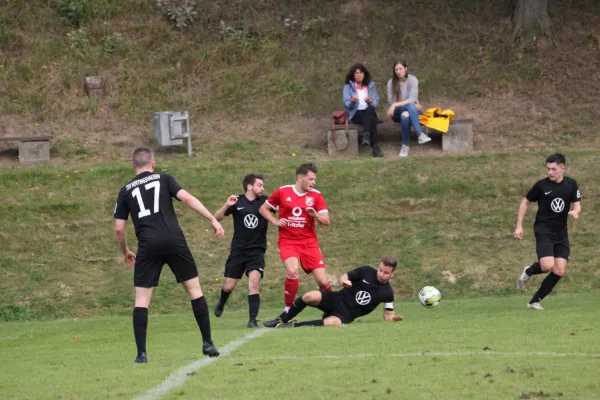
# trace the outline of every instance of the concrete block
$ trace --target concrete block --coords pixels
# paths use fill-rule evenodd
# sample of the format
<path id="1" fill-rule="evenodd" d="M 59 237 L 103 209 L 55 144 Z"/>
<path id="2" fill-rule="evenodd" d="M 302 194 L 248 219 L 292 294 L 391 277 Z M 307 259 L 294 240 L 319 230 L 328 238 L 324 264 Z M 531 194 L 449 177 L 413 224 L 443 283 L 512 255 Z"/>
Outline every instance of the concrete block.
<path id="1" fill-rule="evenodd" d="M 332 132 L 330 128 L 327 132 L 328 153 L 330 157 L 358 157 L 359 152 L 358 145 L 358 131 L 354 129 L 350 129 L 347 137 L 344 129 L 336 130 L 335 137 L 335 141 L 332 140 Z"/>
<path id="2" fill-rule="evenodd" d="M 472 151 L 473 147 L 473 141 L 472 126 L 473 120 L 453 120 L 450 125 L 448 132 L 442 135 L 442 149 L 444 152 L 455 153 L 468 153 Z"/>
<path id="3" fill-rule="evenodd" d="M 50 141 L 20 141 L 19 144 L 19 161 L 20 165 L 25 166 L 38 164 L 48 162 L 50 161 Z"/>

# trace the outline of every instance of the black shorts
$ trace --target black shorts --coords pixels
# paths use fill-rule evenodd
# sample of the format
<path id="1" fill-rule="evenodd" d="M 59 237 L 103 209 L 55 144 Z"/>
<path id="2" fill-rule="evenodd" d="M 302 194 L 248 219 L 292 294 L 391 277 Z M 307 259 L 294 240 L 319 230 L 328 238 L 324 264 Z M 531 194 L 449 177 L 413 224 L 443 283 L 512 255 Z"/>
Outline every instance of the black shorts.
<path id="1" fill-rule="evenodd" d="M 324 312 L 323 319 L 332 316 L 338 317 L 343 324 L 347 324 L 351 323 L 354 319 L 347 310 L 344 304 L 343 295 L 339 292 L 331 292 L 323 290 L 321 291 L 322 299 L 317 308 Z"/>
<path id="2" fill-rule="evenodd" d="M 569 260 L 570 256 L 570 251 L 567 231 L 563 232 L 555 233 L 535 233 L 536 241 L 536 250 L 538 259 L 545 257 L 563 258 L 564 259 Z"/>
<path id="3" fill-rule="evenodd" d="M 243 252 L 232 252 L 226 261 L 224 275 L 226 278 L 241 279 L 245 272 L 248 277 L 249 272 L 256 270 L 261 274 L 261 280 L 264 275 L 265 262 L 264 251 L 261 249 L 256 249 Z"/>
<path id="4" fill-rule="evenodd" d="M 198 271 L 193 257 L 188 247 L 180 244 L 172 253 L 153 254 L 151 251 L 144 249 L 138 249 L 134 272 L 134 286 L 148 288 L 158 286 L 160 275 L 164 264 L 168 265 L 175 276 L 178 283 L 186 281 L 193 278 L 198 277 Z"/>

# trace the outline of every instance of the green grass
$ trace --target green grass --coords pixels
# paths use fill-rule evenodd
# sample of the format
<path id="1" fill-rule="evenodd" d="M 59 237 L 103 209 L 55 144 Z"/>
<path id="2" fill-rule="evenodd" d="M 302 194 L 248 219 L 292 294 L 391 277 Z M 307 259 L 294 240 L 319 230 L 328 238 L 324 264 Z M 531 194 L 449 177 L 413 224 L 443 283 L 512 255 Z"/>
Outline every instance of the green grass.
<path id="1" fill-rule="evenodd" d="M 408 159 L 329 161 L 321 163 L 316 187 L 324 192 L 333 225 L 317 229 L 329 274 L 338 276 L 353 266 L 376 263 L 384 255 L 395 255 L 400 260 L 398 274 L 403 283 L 397 290 L 398 297 L 411 296 L 426 283 L 436 285 L 451 298 L 515 294 L 514 282 L 523 265 L 535 260 L 534 236 L 531 231 L 536 205 L 531 206 L 525 219 L 526 237 L 520 242 L 512 238 L 518 204 L 531 185 L 545 174 L 543 160 L 547 154 L 529 153 L 525 154 L 483 154 L 465 157 L 416 157 Z M 1 219 L 3 226 L 0 236 L 4 243 L 0 264 L 0 319 L 13 321 L 43 318 L 59 318 L 109 313 L 128 314 L 132 301 L 132 270 L 123 263 L 114 235 L 112 215 L 118 191 L 134 174 L 129 164 L 101 164 L 85 166 L 46 166 L 32 169 L 6 168 L 0 170 Z M 196 195 L 211 210 L 217 210 L 231 193 L 239 193 L 243 176 L 252 171 L 265 173 L 267 191 L 271 192 L 280 185 L 293 183 L 295 166 L 317 156 L 308 149 L 298 149 L 298 156 L 259 160 L 250 155 L 271 151 L 254 142 L 231 142 L 214 150 L 210 157 L 190 159 L 183 155 L 157 155 L 157 171 L 172 173 L 187 190 Z M 578 179 L 583 198 L 583 212 L 579 221 L 570 221 L 572 259 L 557 291 L 592 290 L 600 288 L 598 240 L 599 204 L 594 196 L 600 189 L 596 169 L 599 151 L 568 151 L 568 174 Z M 210 304 L 217 300 L 232 233 L 231 218 L 225 219 L 226 238 L 218 239 L 211 236 L 209 224 L 181 204 L 176 204 L 179 219 L 199 267 L 201 279 Z M 271 228 L 268 235 L 267 269 L 263 285 L 263 300 L 268 304 L 280 304 L 284 272 L 276 250 L 277 232 Z M 161 280 L 159 303 L 161 312 L 171 312 L 182 307 L 179 297 L 183 291 L 168 271 Z M 245 305 L 245 290 L 239 290 L 232 296 L 232 305 L 236 307 Z M 312 277 L 301 277 L 302 290 L 315 287 Z M 131 249 L 137 246 L 130 221 L 128 235 Z"/>
<path id="2" fill-rule="evenodd" d="M 405 321 L 394 323 L 382 321 L 380 308 L 367 317 L 341 328 L 302 328 L 269 331 L 214 362 L 186 376 L 186 382 L 161 398 L 168 399 L 258 399 L 284 397 L 291 399 L 327 399 L 336 396 L 355 399 L 389 398 L 500 399 L 548 398 L 557 399 L 591 399 L 600 396 L 597 368 L 600 359 L 599 324 L 594 306 L 600 299 L 598 292 L 550 296 L 544 302 L 546 311 L 525 310 L 526 296 L 492 297 L 463 300 L 444 300 L 436 309 L 425 309 L 416 300 L 396 301 L 396 310 L 404 315 Z M 3 355 L 0 371 L 0 389 L 5 399 L 108 398 L 132 398 L 158 385 L 170 374 L 200 359 L 200 337 L 190 312 L 171 315 L 157 315 L 155 310 L 150 315 L 148 344 L 149 364 L 132 366 L 135 350 L 129 316 L 43 322 L 0 323 L 0 351 Z M 227 310 L 221 319 L 212 318 L 213 338 L 220 347 L 249 333 L 245 326 L 247 312 Z M 298 317 L 302 320 L 318 318 L 317 310 L 309 309 Z M 263 320 L 276 315 L 277 309 L 261 309 Z M 395 277 L 393 286 L 403 288 L 403 280 Z"/>

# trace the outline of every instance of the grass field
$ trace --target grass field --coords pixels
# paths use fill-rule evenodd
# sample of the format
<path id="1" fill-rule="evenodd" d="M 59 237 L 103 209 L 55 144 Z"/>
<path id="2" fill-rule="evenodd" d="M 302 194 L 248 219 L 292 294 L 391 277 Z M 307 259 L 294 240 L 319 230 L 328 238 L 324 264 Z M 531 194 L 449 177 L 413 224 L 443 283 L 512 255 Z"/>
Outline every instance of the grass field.
<path id="1" fill-rule="evenodd" d="M 252 331 L 245 328 L 246 311 L 226 311 L 221 319 L 212 318 L 214 340 L 221 350 L 231 347 L 228 343 L 254 332 L 256 338 L 242 340 L 237 348 L 210 363 L 201 354 L 199 334 L 190 312 L 171 315 L 150 315 L 148 346 L 149 360 L 148 365 L 134 365 L 135 348 L 130 321 L 128 316 L 46 322 L 0 323 L 0 389 L 3 399 L 99 399 L 103 398 L 188 399 L 329 399 L 336 396 L 351 399 L 428 399 L 532 399 L 536 398 L 567 399 L 590 399 L 599 397 L 600 327 L 595 306 L 600 300 L 598 292 L 551 296 L 545 301 L 546 311 L 526 310 L 526 296 L 494 297 L 463 300 L 444 300 L 436 309 L 426 309 L 413 299 L 396 302 L 396 310 L 404 315 L 405 321 L 395 323 L 382 321 L 380 308 L 361 320 L 341 328 L 304 328 Z M 319 318 L 316 310 L 311 309 L 298 316 L 301 320 Z M 269 309 L 260 311 L 263 321 L 273 316 L 280 310 Z M 162 382 L 164 391 L 161 396 L 156 389 Z M 394 278 L 394 286 L 402 286 L 401 279 Z M 170 375 L 187 366 L 181 373 Z"/>
<path id="2" fill-rule="evenodd" d="M 335 277 L 359 265 L 376 263 L 384 255 L 396 255 L 399 260 L 398 276 L 404 283 L 395 290 L 398 297 L 411 296 L 426 282 L 438 286 L 449 298 L 515 294 L 514 279 L 524 265 L 536 259 L 532 225 L 537 205 L 532 205 L 526 216 L 524 240 L 516 241 L 512 236 L 519 201 L 535 181 L 545 175 L 545 153 L 439 156 L 376 160 L 366 159 L 320 162 L 317 186 L 327 199 L 332 226 L 317 228 L 332 284 L 336 284 Z M 0 236 L 4 243 L 0 259 L 0 320 L 10 321 L 46 318 L 69 318 L 111 313 L 129 314 L 132 302 L 131 269 L 124 265 L 113 231 L 112 214 L 119 188 L 134 176 L 129 163 L 101 164 L 85 166 L 48 166 L 24 170 L 13 168 L 0 168 L 0 217 L 3 226 Z M 300 149 L 296 157 L 253 160 L 251 149 L 237 149 L 236 157 L 219 151 L 210 157 L 189 159 L 183 156 L 157 155 L 157 171 L 172 173 L 187 190 L 196 195 L 212 211 L 218 209 L 231 193 L 240 193 L 242 176 L 252 171 L 265 173 L 267 192 L 294 181 L 294 170 L 300 163 L 314 160 L 318 155 Z M 581 189 L 583 213 L 577 223 L 570 221 L 572 260 L 557 290 L 589 290 L 600 288 L 598 233 L 600 204 L 596 198 L 600 185 L 597 179 L 597 161 L 600 151 L 571 151 L 566 153 L 568 160 L 567 174 L 577 178 Z M 232 234 L 231 217 L 225 220 L 226 239 L 215 239 L 209 231 L 209 224 L 181 204 L 176 204 L 177 214 L 199 267 L 204 290 L 210 304 L 217 299 Z M 267 272 L 263 281 L 263 301 L 274 306 L 281 304 L 284 273 L 276 249 L 276 229 L 270 228 L 268 237 Z M 165 274 L 153 305 L 162 313 L 188 308 L 181 289 L 170 274 Z M 231 299 L 234 307 L 245 305 L 244 283 Z M 312 278 L 302 276 L 302 290 L 315 287 Z M 128 240 L 132 249 L 137 248 L 131 222 Z"/>

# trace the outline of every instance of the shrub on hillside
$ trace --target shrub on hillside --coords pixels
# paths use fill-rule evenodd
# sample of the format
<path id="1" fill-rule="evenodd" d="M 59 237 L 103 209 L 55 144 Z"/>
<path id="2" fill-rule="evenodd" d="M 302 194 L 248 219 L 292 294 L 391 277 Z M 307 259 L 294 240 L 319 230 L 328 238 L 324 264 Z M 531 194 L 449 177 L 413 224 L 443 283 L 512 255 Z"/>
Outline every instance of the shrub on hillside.
<path id="1" fill-rule="evenodd" d="M 74 28 L 78 28 L 90 21 L 91 5 L 90 0 L 55 0 L 54 7 L 58 12 L 63 23 Z"/>
<path id="2" fill-rule="evenodd" d="M 182 29 L 190 25 L 195 22 L 197 4 L 195 0 L 157 0 L 157 6 L 170 23 L 172 23 L 177 29 Z"/>

